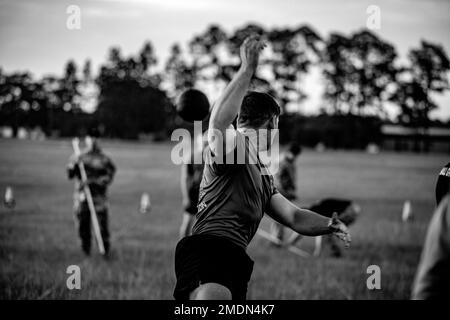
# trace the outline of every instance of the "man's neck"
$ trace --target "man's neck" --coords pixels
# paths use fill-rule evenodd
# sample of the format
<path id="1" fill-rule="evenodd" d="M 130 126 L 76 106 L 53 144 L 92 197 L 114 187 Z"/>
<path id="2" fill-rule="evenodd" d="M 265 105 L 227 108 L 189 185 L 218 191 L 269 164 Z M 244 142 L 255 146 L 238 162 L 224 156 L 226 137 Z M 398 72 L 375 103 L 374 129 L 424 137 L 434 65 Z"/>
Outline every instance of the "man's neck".
<path id="1" fill-rule="evenodd" d="M 242 134 L 249 138 L 249 141 L 255 149 L 259 151 L 257 147 L 258 145 L 258 130 L 253 128 L 241 127 L 237 128 L 237 130 Z"/>

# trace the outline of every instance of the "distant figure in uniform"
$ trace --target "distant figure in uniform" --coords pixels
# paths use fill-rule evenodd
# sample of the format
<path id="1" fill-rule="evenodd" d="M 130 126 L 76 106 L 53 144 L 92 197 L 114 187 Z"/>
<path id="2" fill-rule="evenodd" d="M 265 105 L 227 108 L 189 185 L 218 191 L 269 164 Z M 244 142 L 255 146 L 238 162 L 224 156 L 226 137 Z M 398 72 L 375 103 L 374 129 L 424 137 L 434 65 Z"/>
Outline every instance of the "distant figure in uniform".
<path id="1" fill-rule="evenodd" d="M 180 239 L 191 234 L 191 231 L 194 219 L 197 212 L 197 206 L 199 195 L 199 191 L 202 178 L 204 165 L 202 152 L 204 147 L 207 143 L 207 140 L 203 138 L 203 135 L 199 135 L 195 141 L 194 139 L 194 145 L 191 149 L 191 153 L 188 155 L 188 159 L 185 160 L 181 168 L 181 189 L 183 201 L 182 203 L 184 212 L 182 222 L 180 228 Z M 196 160 L 201 163 L 196 163 Z"/>
<path id="2" fill-rule="evenodd" d="M 297 200 L 297 184 L 296 186 L 297 171 L 295 161 L 302 151 L 300 146 L 296 143 L 292 143 L 288 149 L 281 155 L 279 164 L 279 168 L 277 172 L 274 177 L 276 187 L 281 194 L 288 200 L 293 202 Z M 275 237 L 281 242 L 285 241 L 284 240 L 285 227 L 279 223 L 273 220 L 272 225 L 272 232 Z"/>
<path id="3" fill-rule="evenodd" d="M 347 227 L 354 223 L 354 222 L 361 212 L 361 207 L 356 203 L 348 199 L 334 198 L 326 198 L 315 203 L 311 206 L 308 209 L 325 217 L 332 218 L 333 213 L 337 213 L 338 219 Z M 331 256 L 338 258 L 342 256 L 342 252 L 338 242 L 332 237 L 328 235 L 323 236 L 326 245 L 330 247 L 331 252 Z M 295 232 L 287 242 L 288 245 L 293 245 L 303 237 L 299 234 Z M 321 238 L 316 238 L 316 247 L 314 253 L 315 256 L 319 255 L 322 249 L 322 243 Z"/>
<path id="4" fill-rule="evenodd" d="M 437 207 L 429 224 L 425 242 L 422 252 L 420 261 L 413 286 L 412 299 L 424 300 L 433 299 L 448 299 L 450 296 L 450 162 L 440 172 L 436 186 L 436 195 Z"/>
<path id="5" fill-rule="evenodd" d="M 77 223 L 78 231 L 81 241 L 81 246 L 83 251 L 86 255 L 90 255 L 91 247 L 91 219 L 86 196 L 83 190 L 84 186 L 81 177 L 78 164 L 80 160 L 84 165 L 89 186 L 99 223 L 101 235 L 104 243 L 106 257 L 110 251 L 110 237 L 108 223 L 107 190 L 113 179 L 116 169 L 111 159 L 102 152 L 98 142 L 99 133 L 97 129 L 91 129 L 85 139 L 85 143 L 86 147 L 79 157 L 72 156 L 67 167 L 67 171 L 69 179 L 76 178 L 74 197 L 74 211 Z"/>

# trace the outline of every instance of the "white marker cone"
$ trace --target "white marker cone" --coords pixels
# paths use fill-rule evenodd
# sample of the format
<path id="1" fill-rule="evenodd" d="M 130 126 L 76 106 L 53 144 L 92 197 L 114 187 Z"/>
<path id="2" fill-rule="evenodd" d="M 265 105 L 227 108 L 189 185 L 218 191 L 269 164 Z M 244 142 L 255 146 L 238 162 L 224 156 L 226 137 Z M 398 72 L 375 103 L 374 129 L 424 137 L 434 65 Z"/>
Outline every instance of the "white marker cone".
<path id="1" fill-rule="evenodd" d="M 12 187 L 9 187 L 9 185 L 6 189 L 4 199 L 4 203 L 7 208 L 14 208 L 15 206 L 15 202 L 14 195 Z"/>
<path id="2" fill-rule="evenodd" d="M 140 206 L 140 207 L 139 211 L 143 214 L 147 213 L 151 211 L 151 202 L 150 197 L 148 193 L 143 193 L 141 197 Z"/>
<path id="3" fill-rule="evenodd" d="M 407 222 L 411 220 L 412 220 L 413 216 L 412 215 L 412 206 L 410 201 L 408 200 L 404 202 L 402 213 L 402 220 L 403 222 Z"/>

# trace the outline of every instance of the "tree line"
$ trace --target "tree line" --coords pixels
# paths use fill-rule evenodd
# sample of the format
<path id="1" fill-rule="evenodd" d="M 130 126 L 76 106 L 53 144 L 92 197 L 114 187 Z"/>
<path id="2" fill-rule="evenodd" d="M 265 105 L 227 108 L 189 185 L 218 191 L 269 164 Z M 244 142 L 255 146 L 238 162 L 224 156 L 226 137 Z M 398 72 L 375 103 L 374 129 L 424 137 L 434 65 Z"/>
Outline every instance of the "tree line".
<path id="1" fill-rule="evenodd" d="M 430 112 L 438 107 L 431 96 L 449 89 L 448 74 L 450 64 L 447 54 L 441 45 L 423 40 L 409 51 L 406 58 L 400 61 L 395 46 L 369 30 L 360 30 L 347 35 L 334 32 L 323 37 L 309 25 L 268 29 L 256 24 L 248 24 L 229 33 L 218 25 L 211 25 L 191 38 L 185 47 L 176 42 L 172 47 L 162 70 L 158 70 L 158 60 L 151 42 L 147 41 L 136 54 L 126 57 L 117 46 L 110 48 L 107 59 L 100 67 L 99 73 L 94 76 L 89 59 L 80 67 L 68 60 L 62 76 L 48 76 L 35 80 L 30 73 L 5 73 L 0 68 L 0 126 L 11 126 L 16 133 L 19 127 L 39 127 L 48 135 L 70 136 L 80 134 L 91 124 L 99 125 L 105 136 L 132 139 L 138 138 L 140 134 L 152 133 L 157 139 L 167 137 L 174 128 L 183 124 L 176 114 L 174 107 L 176 97 L 184 90 L 191 87 L 205 88 L 214 93 L 220 92 L 231 79 L 239 67 L 239 46 L 249 34 L 258 34 L 266 39 L 268 46 L 261 58 L 261 65 L 252 82 L 252 88 L 271 93 L 280 103 L 283 110 L 280 126 L 286 141 L 294 136 L 315 142 L 314 134 L 320 140 L 331 132 L 341 133 L 342 141 L 332 142 L 338 146 L 347 145 L 359 147 L 369 140 L 376 140 L 381 122 L 387 119 L 387 104 L 396 105 L 399 111 L 398 123 L 425 130 L 431 125 Z M 305 78 L 313 68 L 319 69 L 324 86 L 320 116 L 309 119 L 298 113 L 298 107 L 309 97 L 304 87 Z M 361 137 L 361 141 L 347 142 L 347 137 Z M 86 108 L 94 111 L 86 114 Z M 305 133 L 305 127 L 312 129 Z"/>

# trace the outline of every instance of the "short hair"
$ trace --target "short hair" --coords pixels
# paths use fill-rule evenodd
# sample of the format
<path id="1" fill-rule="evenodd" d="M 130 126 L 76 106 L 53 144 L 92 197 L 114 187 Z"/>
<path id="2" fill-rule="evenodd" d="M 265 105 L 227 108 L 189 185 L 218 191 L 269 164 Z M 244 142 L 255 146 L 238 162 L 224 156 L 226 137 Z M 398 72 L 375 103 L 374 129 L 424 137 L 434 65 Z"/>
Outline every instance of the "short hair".
<path id="1" fill-rule="evenodd" d="M 264 123 L 272 118 L 272 117 L 280 115 L 280 107 L 273 97 L 266 93 L 253 91 L 249 91 L 245 96 L 242 103 L 240 112 L 238 118 L 238 126 L 247 126 L 253 128 L 260 128 Z"/>
<path id="2" fill-rule="evenodd" d="M 295 143 L 291 143 L 290 147 L 289 145 L 289 151 L 295 156 L 299 156 L 297 155 L 301 154 L 302 150 L 301 146 L 297 143 L 293 142 Z"/>

